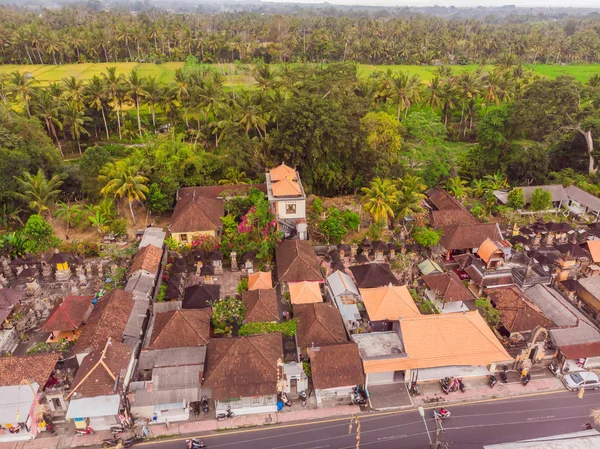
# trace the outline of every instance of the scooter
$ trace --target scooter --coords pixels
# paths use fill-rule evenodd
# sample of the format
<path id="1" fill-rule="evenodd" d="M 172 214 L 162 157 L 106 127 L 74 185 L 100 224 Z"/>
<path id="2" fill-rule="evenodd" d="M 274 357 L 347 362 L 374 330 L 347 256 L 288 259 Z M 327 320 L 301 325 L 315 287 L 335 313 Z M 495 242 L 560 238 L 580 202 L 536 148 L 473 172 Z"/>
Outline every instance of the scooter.
<path id="1" fill-rule="evenodd" d="M 305 391 L 302 391 L 299 396 L 299 397 L 301 401 L 301 405 L 304 407 L 306 407 L 307 399 L 307 395 Z"/>
<path id="2" fill-rule="evenodd" d="M 503 370 L 499 372 L 501 378 L 504 383 L 508 383 L 508 379 L 507 374 L 508 369 L 506 365 L 503 365 L 502 369 Z"/>
<path id="3" fill-rule="evenodd" d="M 459 388 L 463 394 L 466 390 L 466 388 L 462 380 L 462 378 L 458 378 L 457 380 L 458 382 Z"/>
<path id="4" fill-rule="evenodd" d="M 552 362 L 548 367 L 555 377 L 559 377 L 561 374 L 559 365 L 554 362 Z"/>
<path id="5" fill-rule="evenodd" d="M 234 417 L 234 413 L 231 410 L 231 408 L 228 408 L 226 412 L 217 414 L 216 417 L 217 421 L 220 421 L 232 418 Z"/>
<path id="6" fill-rule="evenodd" d="M 110 437 L 112 438 L 102 440 L 102 447 L 105 448 L 114 447 L 119 445 L 123 445 L 124 443 L 123 439 L 114 437 Z"/>
<path id="7" fill-rule="evenodd" d="M 125 431 L 125 427 L 121 424 L 110 425 L 110 431 L 113 435 L 114 434 L 120 433 Z"/>
<path id="8" fill-rule="evenodd" d="M 201 399 L 201 404 L 202 412 L 206 414 L 209 410 L 209 402 L 207 397 L 205 396 L 204 395 Z"/>
<path id="9" fill-rule="evenodd" d="M 445 378 L 440 380 L 440 384 L 443 391 L 447 396 L 450 392 L 450 386 L 448 382 L 449 378 Z"/>
<path id="10" fill-rule="evenodd" d="M 489 378 L 489 384 L 490 388 L 494 388 L 497 382 L 497 379 L 495 375 L 490 375 Z"/>
<path id="11" fill-rule="evenodd" d="M 523 386 L 526 386 L 529 382 L 531 380 L 531 376 L 528 372 L 526 375 L 521 377 L 521 382 Z"/>
<path id="12" fill-rule="evenodd" d="M 91 427 L 87 426 L 86 427 L 85 429 L 80 429 L 76 430 L 76 432 L 75 436 L 93 435 L 95 433 L 93 429 Z"/>
<path id="13" fill-rule="evenodd" d="M 128 438 L 123 441 L 123 446 L 126 448 L 128 448 L 134 445 L 136 443 L 141 442 L 145 439 L 143 437 L 138 435 L 134 435 L 133 437 Z"/>
<path id="14" fill-rule="evenodd" d="M 205 443 L 203 441 L 196 438 L 194 438 L 190 440 L 186 440 L 186 444 L 188 449 L 196 449 L 205 448 L 207 447 Z"/>
<path id="15" fill-rule="evenodd" d="M 439 412 L 438 410 L 433 409 L 433 415 L 435 419 L 446 419 L 450 417 L 451 415 L 451 413 L 450 412 L 446 410 L 444 414 L 440 411 L 443 410 L 441 408 Z"/>

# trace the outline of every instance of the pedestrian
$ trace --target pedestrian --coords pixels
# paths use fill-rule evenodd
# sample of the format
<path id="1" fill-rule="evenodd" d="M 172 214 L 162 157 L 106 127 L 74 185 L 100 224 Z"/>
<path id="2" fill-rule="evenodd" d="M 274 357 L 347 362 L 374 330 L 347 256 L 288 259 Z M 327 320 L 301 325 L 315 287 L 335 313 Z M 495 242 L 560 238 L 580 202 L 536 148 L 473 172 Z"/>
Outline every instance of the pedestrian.
<path id="1" fill-rule="evenodd" d="M 152 420 L 153 424 L 157 424 L 158 420 L 158 419 L 156 412 L 153 416 Z"/>

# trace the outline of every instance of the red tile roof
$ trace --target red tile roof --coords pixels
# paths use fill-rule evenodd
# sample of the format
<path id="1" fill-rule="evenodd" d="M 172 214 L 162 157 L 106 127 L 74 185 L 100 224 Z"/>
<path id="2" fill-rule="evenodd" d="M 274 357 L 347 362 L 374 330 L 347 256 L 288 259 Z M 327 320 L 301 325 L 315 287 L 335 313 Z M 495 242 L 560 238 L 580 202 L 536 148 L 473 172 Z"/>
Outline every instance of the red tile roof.
<path id="1" fill-rule="evenodd" d="M 170 232 L 179 233 L 207 231 L 220 229 L 222 226 L 221 218 L 224 214 L 223 200 L 204 197 L 185 197 L 178 201 L 171 218 Z"/>
<path id="2" fill-rule="evenodd" d="M 296 337 L 297 345 L 301 348 L 313 346 L 323 346 L 331 344 L 342 343 L 347 341 L 346 331 L 339 311 L 337 308 L 327 303 L 315 303 L 313 304 L 296 305 L 293 307 L 294 317 L 298 321 Z"/>
<path id="3" fill-rule="evenodd" d="M 432 291 L 436 293 L 438 299 L 446 303 L 472 300 L 476 299 L 470 291 L 462 283 L 454 271 L 441 274 L 432 274 L 423 277 L 423 281 Z"/>
<path id="4" fill-rule="evenodd" d="M 503 240 L 498 224 L 494 223 L 488 223 L 484 224 L 460 225 L 443 228 L 444 234 L 438 245 L 447 251 L 456 250 L 463 250 L 477 248 L 487 239 L 498 241 Z"/>
<path id="5" fill-rule="evenodd" d="M 129 276 L 140 270 L 146 271 L 152 274 L 158 274 L 163 253 L 162 249 L 149 244 L 138 251 L 134 258 L 129 272 Z"/>
<path id="6" fill-rule="evenodd" d="M 59 353 L 50 353 L 46 354 L 40 354 L 24 356 L 14 356 L 0 357 L 0 386 L 5 386 L 20 385 L 23 381 L 36 382 L 40 387 L 40 389 L 44 387 L 53 371 L 60 357 Z"/>
<path id="7" fill-rule="evenodd" d="M 321 281 L 324 279 L 320 267 L 320 263 L 309 241 L 303 240 L 284 240 L 278 246 L 276 252 L 276 257 L 279 282 Z"/>
<path id="8" fill-rule="evenodd" d="M 362 362 L 359 352 L 357 343 L 346 343 L 320 347 L 313 350 L 309 350 L 310 355 L 313 386 L 317 389 L 324 389 L 360 385 L 364 384 L 364 378 Z"/>
<path id="9" fill-rule="evenodd" d="M 539 326 L 547 328 L 555 325 L 548 319 L 536 305 L 531 302 L 517 287 L 513 287 L 486 289 L 485 292 L 501 315 L 501 324 L 510 332 L 521 332 L 530 331 Z"/>
<path id="10" fill-rule="evenodd" d="M 207 345 L 209 339 L 211 308 L 205 308 L 201 309 L 195 309 L 175 310 L 156 314 L 152 331 L 150 338 L 150 343 L 147 349 L 171 349 L 184 347 L 201 346 Z"/>
<path id="11" fill-rule="evenodd" d="M 39 331 L 44 332 L 49 332 L 72 331 L 78 329 L 84 321 L 88 312 L 92 306 L 93 296 L 68 296 L 60 302 L 56 304 L 46 321 Z"/>

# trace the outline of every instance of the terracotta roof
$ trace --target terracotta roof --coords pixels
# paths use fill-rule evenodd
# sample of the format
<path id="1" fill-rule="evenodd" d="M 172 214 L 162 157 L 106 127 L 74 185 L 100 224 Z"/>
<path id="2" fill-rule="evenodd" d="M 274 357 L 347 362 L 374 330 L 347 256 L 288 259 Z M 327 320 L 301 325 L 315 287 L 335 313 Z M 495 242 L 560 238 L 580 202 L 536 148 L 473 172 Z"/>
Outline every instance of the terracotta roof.
<path id="1" fill-rule="evenodd" d="M 22 381 L 35 382 L 43 389 L 53 371 L 60 357 L 60 353 L 48 353 L 46 354 L 40 354 L 24 356 L 14 356 L 0 357 L 0 386 L 6 386 L 19 385 Z"/>
<path id="2" fill-rule="evenodd" d="M 118 376 L 122 381 L 132 356 L 131 348 L 119 342 L 109 339 L 104 342 L 103 346 L 96 349 L 84 358 L 78 371 L 72 383 L 72 387 L 68 397 L 75 394 L 77 398 L 82 397 L 91 397 L 107 395 L 115 393 L 115 387 Z"/>
<path id="3" fill-rule="evenodd" d="M 360 292 L 370 321 L 396 320 L 400 317 L 416 315 L 420 315 L 420 312 L 406 286 L 387 286 L 376 288 L 361 288 Z"/>
<path id="4" fill-rule="evenodd" d="M 320 286 L 319 282 L 312 282 L 302 281 L 304 282 L 290 283 L 289 286 L 290 299 L 292 304 L 306 304 L 323 302 Z"/>
<path id="5" fill-rule="evenodd" d="M 501 248 L 496 241 L 487 238 L 479 247 L 477 251 L 477 255 L 483 260 L 487 263 L 493 255 L 499 251 L 502 252 Z"/>
<path id="6" fill-rule="evenodd" d="M 511 287 L 488 289 L 485 292 L 501 315 L 501 323 L 503 327 L 510 332 L 524 332 L 534 330 L 538 325 L 546 328 L 555 326 L 542 312 L 536 305 L 529 301 L 525 295 L 515 287 Z"/>
<path id="7" fill-rule="evenodd" d="M 436 293 L 437 298 L 441 301 L 445 303 L 473 300 L 476 299 L 467 287 L 466 288 L 454 272 L 449 272 L 441 274 L 432 274 L 423 277 L 423 280 L 430 290 Z"/>
<path id="8" fill-rule="evenodd" d="M 87 352 L 90 348 L 95 349 L 104 344 L 110 336 L 116 343 L 121 341 L 135 302 L 132 294 L 119 289 L 114 289 L 100 299 L 93 309 L 75 345 L 72 350 L 72 354 Z"/>
<path id="9" fill-rule="evenodd" d="M 444 210 L 432 210 L 430 213 L 430 221 L 432 227 L 439 228 L 463 224 L 477 224 L 478 220 L 467 211 L 460 209 L 446 209 Z"/>
<path id="10" fill-rule="evenodd" d="M 144 270 L 152 274 L 158 274 L 159 268 L 163 253 L 162 249 L 149 244 L 138 251 L 134 258 L 129 272 L 129 276 L 140 270 Z"/>
<path id="11" fill-rule="evenodd" d="M 232 398 L 246 397 L 276 394 L 278 390 L 277 385 L 279 379 L 278 370 L 279 372 L 278 362 L 284 360 L 282 336 L 279 332 L 248 337 L 213 339 L 208 343 L 205 365 L 204 379 L 202 388 L 210 389 L 212 399 L 221 400 Z"/>
<path id="12" fill-rule="evenodd" d="M 210 307 L 212 302 L 220 300 L 220 285 L 216 284 L 197 284 L 186 287 L 184 291 L 184 297 L 182 305 L 182 309 L 200 309 Z"/>
<path id="13" fill-rule="evenodd" d="M 190 197 L 186 196 L 177 202 L 173 213 L 171 219 L 170 231 L 176 233 L 195 232 L 221 229 L 222 225 L 221 218 L 224 214 L 224 208 L 222 200 L 203 197 Z"/>
<path id="14" fill-rule="evenodd" d="M 400 285 L 400 283 L 390 269 L 388 264 L 369 263 L 361 265 L 349 267 L 354 277 L 356 284 L 359 288 L 372 288 L 384 286 L 391 284 L 394 285 Z"/>
<path id="15" fill-rule="evenodd" d="M 234 194 L 244 193 L 253 188 L 261 191 L 266 194 L 267 192 L 266 184 L 262 183 L 263 184 L 246 184 L 206 186 L 190 187 L 183 187 L 179 189 L 177 196 L 177 201 L 187 198 L 200 197 L 204 197 L 214 199 L 220 198 Z"/>
<path id="16" fill-rule="evenodd" d="M 345 328 L 340 313 L 338 309 L 330 304 L 326 303 L 319 303 L 317 304 L 311 304 L 297 305 L 293 307 L 294 317 L 298 320 L 296 337 L 297 345 L 301 348 L 315 346 L 323 346 L 331 344 L 341 343 L 347 341 Z"/>
<path id="17" fill-rule="evenodd" d="M 88 311 L 92 306 L 93 296 L 68 296 L 59 303 L 56 304 L 43 326 L 40 329 L 41 332 L 68 331 L 72 331 L 78 329 L 84 321 Z"/>
<path id="18" fill-rule="evenodd" d="M 269 175 L 272 182 L 280 181 L 287 177 L 293 180 L 297 180 L 297 174 L 295 169 L 288 166 L 284 163 L 274 168 L 269 171 Z"/>
<path id="19" fill-rule="evenodd" d="M 248 290 L 267 289 L 272 289 L 272 276 L 271 271 L 267 272 L 258 272 L 252 273 L 248 275 Z"/>
<path id="20" fill-rule="evenodd" d="M 246 306 L 246 314 L 243 323 L 252 322 L 267 322 L 278 321 L 280 316 L 278 307 L 276 289 L 261 289 L 259 290 L 254 290 L 244 291 L 242 294 L 242 300 Z"/>
<path id="21" fill-rule="evenodd" d="M 298 182 L 294 181 L 287 177 L 282 180 L 272 184 L 272 191 L 273 197 L 283 197 L 302 196 L 302 189 Z"/>
<path id="22" fill-rule="evenodd" d="M 313 385 L 315 389 L 324 389 L 340 387 L 360 385 L 364 384 L 364 377 L 362 363 L 357 344 L 352 342 L 320 347 L 310 351 L 311 368 Z"/>
<path id="23" fill-rule="evenodd" d="M 430 368 L 449 366 L 474 366 L 487 365 L 497 362 L 503 362 L 511 360 L 510 356 L 477 311 L 471 311 L 463 313 L 455 313 L 428 315 L 419 315 L 403 318 L 400 322 L 400 331 L 406 357 L 366 360 L 362 361 L 366 373 L 413 369 Z"/>
<path id="24" fill-rule="evenodd" d="M 600 262 L 600 240 L 590 240 L 586 242 L 588 249 L 591 254 L 593 262 L 596 263 Z"/>
<path id="25" fill-rule="evenodd" d="M 276 256 L 278 277 L 280 282 L 320 281 L 324 280 L 323 279 L 319 260 L 314 252 L 310 242 L 306 240 L 285 240 L 278 244 L 276 251 Z"/>
<path id="26" fill-rule="evenodd" d="M 444 227 L 444 234 L 438 245 L 448 251 L 455 250 L 461 250 L 477 248 L 487 239 L 498 241 L 503 239 L 499 226 L 495 223 L 487 224 L 463 225 Z"/>
<path id="27" fill-rule="evenodd" d="M 199 309 L 175 310 L 156 314 L 155 317 L 149 344 L 147 348 L 151 350 L 158 349 L 168 349 L 197 346 L 203 346 L 208 344 L 210 331 L 210 324 L 211 308 Z"/>

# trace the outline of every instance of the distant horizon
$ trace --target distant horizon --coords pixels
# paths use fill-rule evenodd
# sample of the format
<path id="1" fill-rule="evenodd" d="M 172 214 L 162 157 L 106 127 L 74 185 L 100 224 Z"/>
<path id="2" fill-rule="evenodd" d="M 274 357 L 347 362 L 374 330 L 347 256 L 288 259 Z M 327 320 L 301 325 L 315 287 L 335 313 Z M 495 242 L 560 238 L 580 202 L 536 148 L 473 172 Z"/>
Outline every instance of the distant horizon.
<path id="1" fill-rule="evenodd" d="M 385 0 L 261 0 L 262 2 L 316 4 L 329 3 L 333 5 L 354 6 L 360 6 L 415 7 L 432 7 L 436 6 L 445 7 L 469 8 L 486 7 L 495 7 L 512 6 L 526 8 L 559 8 L 563 9 L 568 8 L 587 8 L 600 9 L 600 2 L 583 0 L 573 4 L 565 5 L 564 0 L 540 0 L 536 1 L 527 0 L 523 1 L 515 0 L 511 1 L 493 0 Z"/>

